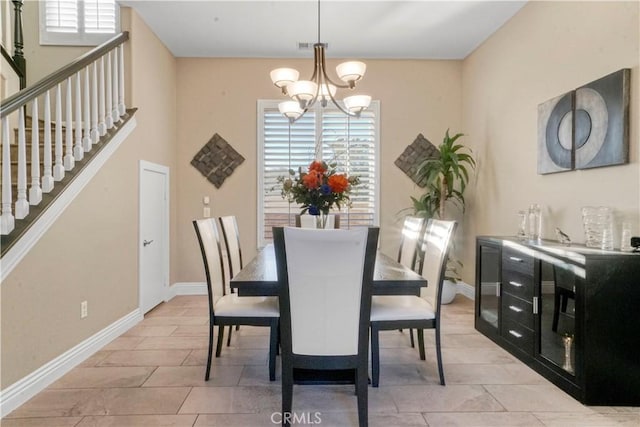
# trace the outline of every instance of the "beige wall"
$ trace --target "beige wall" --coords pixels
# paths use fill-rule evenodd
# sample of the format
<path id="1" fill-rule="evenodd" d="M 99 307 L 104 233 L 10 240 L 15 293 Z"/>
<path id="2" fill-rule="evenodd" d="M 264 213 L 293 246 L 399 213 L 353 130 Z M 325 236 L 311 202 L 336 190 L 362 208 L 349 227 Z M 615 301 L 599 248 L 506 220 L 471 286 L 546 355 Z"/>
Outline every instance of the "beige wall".
<path id="1" fill-rule="evenodd" d="M 212 216 L 233 214 L 237 216 L 245 259 L 250 259 L 255 253 L 257 240 L 256 229 L 257 216 L 256 99 L 284 99 L 270 81 L 269 74 L 271 69 L 283 66 L 293 66 L 300 70 L 302 75 L 311 74 L 312 60 L 209 59 L 179 58 L 178 63 L 178 195 L 178 210 L 176 220 L 178 245 L 176 278 L 178 282 L 204 282 L 202 263 L 191 221 L 202 215 L 202 196 L 209 195 L 212 202 Z M 367 93 L 381 101 L 381 248 L 389 254 L 396 255 L 399 234 L 398 213 L 403 208 L 410 206 L 410 196 L 420 190 L 392 163 L 420 132 L 435 143 L 439 143 L 446 129 L 461 130 L 461 61 L 399 61 L 367 60 L 367 75 L 357 89 L 358 93 Z M 218 190 L 210 183 L 189 162 L 216 131 L 247 159 Z M 331 73 L 338 61 L 329 61 Z"/>
<path id="2" fill-rule="evenodd" d="M 0 290 L 2 336 L 1 357 L 1 385 L 3 389 L 117 320 L 138 307 L 138 160 L 143 159 L 174 167 L 175 145 L 176 65 L 173 57 L 139 18 L 126 10 L 124 18 L 135 35 L 130 42 L 133 92 L 130 96 L 133 105 L 140 109 L 136 116 L 138 127 L 3 283 Z M 81 321 L 79 307 L 82 300 L 88 300 L 89 316 Z M 172 176 L 172 190 L 176 180 Z"/>
<path id="3" fill-rule="evenodd" d="M 469 205 L 469 234 L 514 235 L 517 229 L 516 212 L 535 202 L 544 205 L 543 237 L 555 239 L 554 227 L 559 227 L 570 235 L 575 242 L 583 242 L 580 207 L 587 205 L 603 205 L 615 207 L 617 214 L 616 244 L 619 239 L 620 222 L 623 218 L 633 221 L 635 234 L 640 233 L 639 212 L 640 205 L 639 126 L 639 27 L 638 2 L 529 2 L 520 12 L 463 62 L 463 126 L 479 158 L 478 182 L 475 200 Z M 550 99 L 622 68 L 632 68 L 631 90 L 630 164 L 626 165 L 546 175 L 537 175 L 537 106 Z M 464 279 L 473 284 L 474 243 L 468 240 L 465 245 L 465 265 L 472 267 L 465 270 Z"/>

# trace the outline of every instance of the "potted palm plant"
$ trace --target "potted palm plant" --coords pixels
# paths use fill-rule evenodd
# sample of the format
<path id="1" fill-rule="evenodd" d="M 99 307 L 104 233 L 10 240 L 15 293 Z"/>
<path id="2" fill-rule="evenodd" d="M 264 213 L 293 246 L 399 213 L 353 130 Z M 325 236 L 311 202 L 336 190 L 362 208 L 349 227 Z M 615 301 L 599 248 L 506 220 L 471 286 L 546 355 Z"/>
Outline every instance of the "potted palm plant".
<path id="1" fill-rule="evenodd" d="M 447 128 L 443 141 L 438 147 L 436 155 L 423 161 L 418 167 L 416 174 L 419 181 L 424 184 L 425 191 L 419 198 L 411 197 L 415 215 L 431 218 L 447 219 L 446 212 L 447 205 L 453 205 L 464 212 L 465 208 L 464 192 L 469 182 L 470 171 L 475 169 L 476 163 L 472 156 L 469 148 L 457 142 L 464 134 L 460 133 L 450 136 Z M 451 302 L 455 296 L 455 282 L 460 279 L 457 272 L 457 267 L 462 265 L 459 261 L 450 259 L 447 268 L 447 274 L 446 278 L 450 283 L 445 282 L 443 293 L 443 303 Z"/>

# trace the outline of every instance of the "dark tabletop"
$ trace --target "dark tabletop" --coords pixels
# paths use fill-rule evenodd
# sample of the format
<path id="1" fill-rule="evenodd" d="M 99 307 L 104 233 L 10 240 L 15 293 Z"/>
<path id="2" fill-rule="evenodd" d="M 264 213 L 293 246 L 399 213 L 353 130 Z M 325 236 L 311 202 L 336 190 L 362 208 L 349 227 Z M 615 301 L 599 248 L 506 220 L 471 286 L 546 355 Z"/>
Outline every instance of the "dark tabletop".
<path id="1" fill-rule="evenodd" d="M 240 296 L 278 296 L 278 290 L 277 275 L 274 249 L 273 245 L 267 245 L 231 280 L 230 285 L 232 289 L 236 289 Z M 378 252 L 376 256 L 373 291 L 373 295 L 419 295 L 420 288 L 428 286 L 426 279 L 384 254 Z"/>

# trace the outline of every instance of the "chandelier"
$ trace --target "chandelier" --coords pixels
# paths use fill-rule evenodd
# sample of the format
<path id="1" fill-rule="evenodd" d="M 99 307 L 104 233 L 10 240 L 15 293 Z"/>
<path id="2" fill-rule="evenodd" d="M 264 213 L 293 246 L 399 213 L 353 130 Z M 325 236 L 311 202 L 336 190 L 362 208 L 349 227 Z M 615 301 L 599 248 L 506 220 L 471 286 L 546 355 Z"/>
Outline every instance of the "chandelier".
<path id="1" fill-rule="evenodd" d="M 314 70 L 310 80 L 298 80 L 300 72 L 291 68 L 279 68 L 271 71 L 270 76 L 275 86 L 281 89 L 283 94 L 288 95 L 292 100 L 279 103 L 278 109 L 292 123 L 299 119 L 318 101 L 325 108 L 329 100 L 341 111 L 349 116 L 359 117 L 362 111 L 368 107 L 371 101 L 371 97 L 367 95 L 353 95 L 343 99 L 344 106 L 334 98 L 338 88 L 346 88 L 353 89 L 357 81 L 363 78 L 366 68 L 366 64 L 359 61 L 350 61 L 339 64 L 336 68 L 337 77 L 345 83 L 337 83 L 329 78 L 326 71 L 325 56 L 326 43 L 320 43 L 320 0 L 318 0 L 318 42 L 314 44 Z"/>

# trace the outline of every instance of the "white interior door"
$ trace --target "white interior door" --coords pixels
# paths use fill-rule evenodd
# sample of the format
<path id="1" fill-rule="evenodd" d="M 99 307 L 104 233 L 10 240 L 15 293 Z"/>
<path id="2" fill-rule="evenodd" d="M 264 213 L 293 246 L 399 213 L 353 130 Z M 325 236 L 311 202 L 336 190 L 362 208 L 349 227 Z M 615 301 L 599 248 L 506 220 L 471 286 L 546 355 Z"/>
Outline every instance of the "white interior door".
<path id="1" fill-rule="evenodd" d="M 169 168 L 144 161 L 140 161 L 139 228 L 139 305 L 142 312 L 146 313 L 164 300 L 167 294 L 169 277 Z"/>

